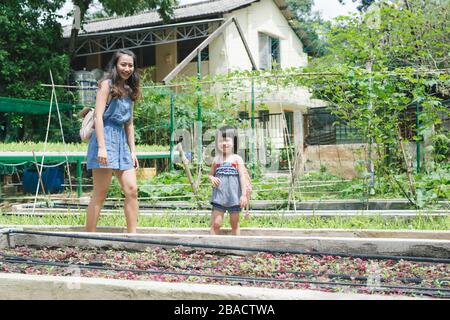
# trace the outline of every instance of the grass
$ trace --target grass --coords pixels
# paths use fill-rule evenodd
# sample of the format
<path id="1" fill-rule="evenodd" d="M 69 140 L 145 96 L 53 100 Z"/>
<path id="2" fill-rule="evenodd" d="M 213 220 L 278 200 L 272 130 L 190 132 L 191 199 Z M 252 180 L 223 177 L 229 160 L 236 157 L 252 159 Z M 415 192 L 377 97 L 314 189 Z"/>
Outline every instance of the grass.
<path id="1" fill-rule="evenodd" d="M 249 220 L 241 219 L 241 227 L 270 228 L 288 228 L 321 229 L 325 228 L 346 229 L 369 229 L 392 230 L 450 230 L 450 215 L 441 217 L 437 217 L 422 215 L 410 218 L 401 217 L 392 217 L 388 218 L 380 216 L 361 217 L 285 217 L 281 216 L 250 216 Z M 138 223 L 139 227 L 158 227 L 181 228 L 205 228 L 209 226 L 210 215 L 201 214 L 188 216 L 175 215 L 169 212 L 160 216 L 141 216 Z M 0 214 L 0 225 L 64 225 L 81 226 L 85 224 L 85 216 L 83 211 L 78 214 L 73 214 L 69 215 L 35 216 L 15 216 Z M 100 217 L 98 226 L 116 226 L 121 227 L 126 225 L 124 214 L 117 214 L 115 215 L 104 215 Z M 229 228 L 228 215 L 224 220 L 224 227 Z"/>
<path id="2" fill-rule="evenodd" d="M 33 150 L 36 152 L 40 152 L 44 150 L 44 142 L 35 142 L 30 141 L 26 142 L 6 143 L 0 143 L 0 150 L 7 152 L 30 152 Z M 48 142 L 46 147 L 46 151 L 51 152 L 63 152 L 66 150 L 69 152 L 87 152 L 88 143 L 66 143 L 66 147 L 61 143 Z M 168 151 L 170 146 L 152 145 L 138 145 L 137 148 L 138 152 Z"/>

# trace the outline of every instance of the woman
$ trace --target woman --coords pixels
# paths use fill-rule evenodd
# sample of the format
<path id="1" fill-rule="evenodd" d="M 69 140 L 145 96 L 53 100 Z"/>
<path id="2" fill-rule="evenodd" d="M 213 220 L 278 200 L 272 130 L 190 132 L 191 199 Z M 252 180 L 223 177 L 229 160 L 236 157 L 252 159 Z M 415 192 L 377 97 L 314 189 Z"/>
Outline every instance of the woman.
<path id="1" fill-rule="evenodd" d="M 94 187 L 91 199 L 87 210 L 86 231 L 95 232 L 99 216 L 111 182 L 112 174 L 114 172 L 120 184 L 125 195 L 124 209 L 126 218 L 128 233 L 136 233 L 138 209 L 136 174 L 135 170 L 139 167 L 135 145 L 133 119 L 133 104 L 140 96 L 139 77 L 136 70 L 136 57 L 134 53 L 128 50 L 119 50 L 113 56 L 108 65 L 106 77 L 99 82 L 99 88 L 96 98 L 96 103 L 94 116 L 95 130 L 90 138 L 87 157 L 87 169 L 92 171 Z"/>

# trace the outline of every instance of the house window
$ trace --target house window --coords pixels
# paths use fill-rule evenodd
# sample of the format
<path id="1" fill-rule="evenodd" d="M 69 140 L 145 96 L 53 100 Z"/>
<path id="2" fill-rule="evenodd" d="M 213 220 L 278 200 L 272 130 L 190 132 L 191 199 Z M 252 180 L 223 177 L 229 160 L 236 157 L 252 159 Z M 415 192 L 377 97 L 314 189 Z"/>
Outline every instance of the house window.
<path id="1" fill-rule="evenodd" d="M 72 65 L 71 66 L 73 70 L 83 70 L 83 68 L 86 68 L 87 64 L 87 56 L 82 56 L 80 57 L 76 57 L 72 63 Z"/>
<path id="2" fill-rule="evenodd" d="M 238 114 L 238 118 L 241 120 L 245 120 L 249 119 L 249 115 L 247 111 L 240 111 Z"/>
<path id="3" fill-rule="evenodd" d="M 364 141 L 364 138 L 356 128 L 351 126 L 344 120 L 331 113 L 331 111 L 326 108 L 310 108 L 308 114 L 304 114 L 305 120 L 306 135 L 305 140 L 306 145 L 326 145 L 343 144 L 360 143 Z"/>
<path id="4" fill-rule="evenodd" d="M 287 130 L 289 135 L 293 138 L 293 124 L 294 120 L 293 116 L 293 112 L 289 111 L 285 111 L 284 113 L 285 117 Z"/>
<path id="5" fill-rule="evenodd" d="M 269 111 L 267 110 L 259 110 L 259 118 L 261 122 L 268 122 L 269 120 Z"/>
<path id="6" fill-rule="evenodd" d="M 202 38 L 198 39 L 194 39 L 179 41 L 177 43 L 177 63 L 181 63 L 197 46 L 201 44 L 204 40 L 205 39 Z M 209 46 L 208 46 L 201 51 L 201 60 L 204 61 L 209 61 Z M 191 62 L 195 61 L 197 60 L 193 60 Z"/>
<path id="7" fill-rule="evenodd" d="M 147 47 L 142 47 L 140 53 L 141 57 L 138 56 L 138 60 L 142 59 L 142 65 L 138 67 L 143 68 L 156 65 L 156 46 L 145 46 Z"/>
<path id="8" fill-rule="evenodd" d="M 280 43 L 280 39 L 272 37 L 268 35 L 263 33 L 259 33 L 259 59 L 260 69 L 266 70 L 279 69 L 280 67 L 281 60 Z"/>

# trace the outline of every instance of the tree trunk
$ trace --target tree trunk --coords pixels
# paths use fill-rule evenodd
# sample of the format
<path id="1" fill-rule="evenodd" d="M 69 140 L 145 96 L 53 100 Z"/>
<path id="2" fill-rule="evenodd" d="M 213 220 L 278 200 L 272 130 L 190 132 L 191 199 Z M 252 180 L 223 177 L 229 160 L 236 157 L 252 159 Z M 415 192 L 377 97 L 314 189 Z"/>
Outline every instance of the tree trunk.
<path id="1" fill-rule="evenodd" d="M 69 51 L 70 64 L 71 66 L 75 59 L 75 47 L 78 34 L 79 30 L 74 28 L 71 31 L 71 36 L 69 42 Z"/>
<path id="2" fill-rule="evenodd" d="M 70 64 L 72 64 L 75 59 L 75 54 L 77 37 L 80 30 L 76 28 L 76 25 L 75 16 L 72 25 L 71 34 L 69 42 L 69 52 Z M 78 6 L 80 10 L 79 24 L 80 28 L 83 23 L 85 15 L 89 7 L 93 0 L 75 0 L 74 3 L 74 7 Z"/>

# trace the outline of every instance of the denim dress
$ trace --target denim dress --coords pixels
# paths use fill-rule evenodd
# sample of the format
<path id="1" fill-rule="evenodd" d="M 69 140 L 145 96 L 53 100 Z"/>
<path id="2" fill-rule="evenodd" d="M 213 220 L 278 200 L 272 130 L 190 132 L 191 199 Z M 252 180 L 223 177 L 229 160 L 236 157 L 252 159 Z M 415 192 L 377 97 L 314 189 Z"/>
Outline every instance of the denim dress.
<path id="1" fill-rule="evenodd" d="M 87 169 L 104 168 L 108 168 L 118 170 L 127 170 L 134 167 L 124 127 L 124 124 L 130 121 L 132 114 L 131 107 L 132 101 L 130 97 L 125 97 L 123 98 L 112 98 L 103 115 L 104 133 L 105 145 L 107 153 L 107 165 L 105 166 L 99 164 L 98 159 L 98 143 L 95 129 L 90 139 L 87 154 Z"/>
<path id="2" fill-rule="evenodd" d="M 232 163 L 228 162 L 224 162 L 220 164 L 215 164 L 216 168 L 215 173 L 215 177 L 220 178 L 220 183 L 218 187 L 213 189 L 211 204 L 213 208 L 218 209 L 222 211 L 236 212 L 240 212 L 241 210 L 240 206 L 241 188 L 239 176 L 239 172 L 237 168 L 237 164 Z"/>

